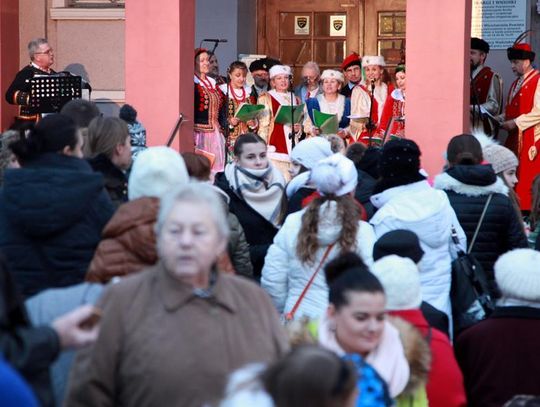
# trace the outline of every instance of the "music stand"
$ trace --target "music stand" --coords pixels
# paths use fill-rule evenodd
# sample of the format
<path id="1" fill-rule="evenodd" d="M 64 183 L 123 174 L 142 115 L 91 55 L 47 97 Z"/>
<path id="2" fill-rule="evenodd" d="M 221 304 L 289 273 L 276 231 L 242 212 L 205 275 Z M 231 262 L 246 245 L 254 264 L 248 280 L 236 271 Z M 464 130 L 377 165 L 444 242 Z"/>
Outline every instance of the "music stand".
<path id="1" fill-rule="evenodd" d="M 82 95 L 82 78 L 78 76 L 52 75 L 34 76 L 29 81 L 31 86 L 30 95 L 30 110 L 32 114 L 51 113 L 58 113 L 66 103 L 74 99 L 80 99 Z"/>

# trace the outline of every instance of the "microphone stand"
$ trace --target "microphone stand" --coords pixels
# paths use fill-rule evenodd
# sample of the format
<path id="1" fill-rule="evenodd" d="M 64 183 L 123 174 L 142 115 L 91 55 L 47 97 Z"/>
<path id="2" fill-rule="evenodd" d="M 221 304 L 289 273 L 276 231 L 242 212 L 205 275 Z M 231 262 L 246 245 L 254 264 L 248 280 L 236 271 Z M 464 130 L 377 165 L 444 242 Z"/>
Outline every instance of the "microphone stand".
<path id="1" fill-rule="evenodd" d="M 226 92 L 225 96 L 226 96 L 225 104 L 226 108 L 226 117 L 225 140 L 225 161 L 227 161 L 227 156 L 229 148 L 230 138 L 230 126 L 229 121 L 230 105 L 229 107 L 230 100 L 229 93 L 230 81 L 229 72 L 229 68 L 228 66 L 226 73 Z"/>
<path id="2" fill-rule="evenodd" d="M 293 104 L 294 98 L 293 77 L 291 73 L 289 76 L 289 89 L 290 93 L 291 113 L 291 131 L 289 135 L 289 139 L 291 140 L 291 149 L 295 147 L 296 144 L 294 126 L 294 108 L 295 110 L 294 103 Z"/>
<path id="3" fill-rule="evenodd" d="M 372 119 L 372 116 L 374 100 L 375 80 L 371 80 L 371 85 L 370 104 L 370 108 L 368 121 L 366 125 L 366 129 L 368 130 L 368 138 L 369 136 L 368 146 L 371 147 L 372 145 L 372 135 L 373 131 L 375 128 L 375 124 Z"/>

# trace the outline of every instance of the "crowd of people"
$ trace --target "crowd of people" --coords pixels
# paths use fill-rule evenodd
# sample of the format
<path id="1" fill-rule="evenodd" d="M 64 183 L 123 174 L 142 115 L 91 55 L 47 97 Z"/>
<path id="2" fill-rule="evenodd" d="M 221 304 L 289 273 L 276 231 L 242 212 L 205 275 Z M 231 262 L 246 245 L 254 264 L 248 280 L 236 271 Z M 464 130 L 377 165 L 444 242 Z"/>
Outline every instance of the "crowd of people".
<path id="1" fill-rule="evenodd" d="M 540 239 L 536 230 L 540 216 L 540 174 L 529 187 L 531 197 L 526 214 L 518 186 L 523 157 L 486 135 L 459 134 L 445 148 L 446 166 L 434 177 L 422 170 L 421 151 L 412 134 L 405 134 L 405 66 L 396 68 L 396 86 L 385 81 L 384 60 L 379 56 L 348 56 L 340 68 L 322 71 L 312 61 L 303 68 L 304 83 L 291 90 L 290 68 L 268 57 L 248 65 L 235 60 L 224 79 L 210 67 L 215 56 L 202 48 L 195 51 L 195 111 L 194 152 L 181 153 L 164 146 L 146 147 L 146 132 L 133 106 L 123 105 L 118 117 L 103 117 L 94 103 L 80 99 L 67 103 L 60 112 L 1 134 L 0 156 L 0 393 L 13 406 L 153 406 L 157 405 L 242 407 L 463 406 L 534 406 L 540 394 L 540 359 L 536 350 L 540 337 Z M 474 302 L 465 304 L 457 261 L 472 261 Z M 245 104 L 262 105 L 251 112 L 235 117 Z M 508 56 L 521 56 L 522 46 L 514 45 Z M 303 107 L 295 121 L 295 110 L 281 111 L 281 107 Z M 255 84 L 246 86 L 247 70 L 251 71 Z M 463 306 L 478 307 L 464 316 Z M 321 112 L 331 125 L 319 122 Z"/>

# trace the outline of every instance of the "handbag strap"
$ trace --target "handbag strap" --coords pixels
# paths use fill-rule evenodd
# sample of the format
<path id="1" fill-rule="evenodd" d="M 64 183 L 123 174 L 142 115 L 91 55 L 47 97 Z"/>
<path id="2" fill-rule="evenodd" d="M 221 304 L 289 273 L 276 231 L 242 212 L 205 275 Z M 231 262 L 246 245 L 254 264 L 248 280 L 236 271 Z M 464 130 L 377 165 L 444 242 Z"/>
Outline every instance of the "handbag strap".
<path id="1" fill-rule="evenodd" d="M 306 293 L 312 284 L 315 278 L 328 256 L 335 244 L 335 242 L 328 246 L 320 262 L 315 271 L 306 285 L 303 290 L 292 309 L 285 316 L 286 320 L 292 320 L 298 308 Z"/>
<path id="2" fill-rule="evenodd" d="M 473 248 L 478 234 L 484 219 L 486 213 L 490 202 L 492 198 L 493 194 L 490 194 L 487 199 L 485 204 L 480 218 L 475 231 L 467 252 L 469 254 L 470 254 Z"/>

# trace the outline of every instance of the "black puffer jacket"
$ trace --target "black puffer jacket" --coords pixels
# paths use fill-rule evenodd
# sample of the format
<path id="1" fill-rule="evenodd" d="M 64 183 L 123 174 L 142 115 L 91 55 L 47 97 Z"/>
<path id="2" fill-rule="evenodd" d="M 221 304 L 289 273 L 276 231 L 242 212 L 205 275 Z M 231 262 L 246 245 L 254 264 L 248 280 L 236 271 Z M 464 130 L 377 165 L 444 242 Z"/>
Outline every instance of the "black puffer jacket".
<path id="1" fill-rule="evenodd" d="M 472 253 L 482 265 L 489 277 L 493 280 L 493 267 L 495 262 L 500 255 L 515 248 L 527 248 L 527 241 L 522 224 L 516 213 L 508 196 L 508 189 L 501 180 L 494 172 L 491 165 L 458 165 L 449 169 L 435 178 L 435 188 L 445 191 L 461 225 L 466 234 L 468 246 L 470 244 L 485 204 L 490 193 L 493 195 L 473 248 Z"/>
<path id="2" fill-rule="evenodd" d="M 103 187 L 103 178 L 101 174 L 93 172 L 88 163 L 81 159 L 54 153 L 47 153 L 26 164 L 23 168 L 6 170 L 4 186 L 0 193 L 0 247 L 5 255 L 16 282 L 23 295 L 27 297 L 47 288 L 68 286 L 82 282 L 97 245 L 101 238 L 101 231 L 112 215 L 113 209 L 109 198 Z"/>

